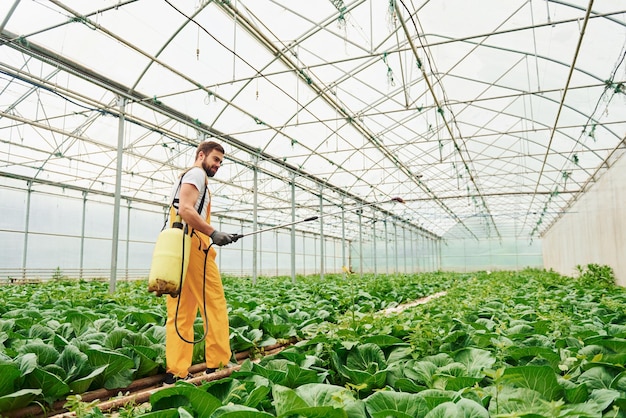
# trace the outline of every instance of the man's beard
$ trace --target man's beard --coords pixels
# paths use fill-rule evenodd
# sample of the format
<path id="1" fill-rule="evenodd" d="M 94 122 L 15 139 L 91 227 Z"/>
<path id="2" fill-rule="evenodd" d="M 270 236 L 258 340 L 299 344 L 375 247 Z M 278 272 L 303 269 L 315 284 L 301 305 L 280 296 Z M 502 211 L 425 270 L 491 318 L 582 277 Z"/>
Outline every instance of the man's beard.
<path id="1" fill-rule="evenodd" d="M 215 175 L 216 171 L 213 171 L 211 167 L 204 167 L 203 165 L 203 168 L 208 177 L 213 177 Z"/>

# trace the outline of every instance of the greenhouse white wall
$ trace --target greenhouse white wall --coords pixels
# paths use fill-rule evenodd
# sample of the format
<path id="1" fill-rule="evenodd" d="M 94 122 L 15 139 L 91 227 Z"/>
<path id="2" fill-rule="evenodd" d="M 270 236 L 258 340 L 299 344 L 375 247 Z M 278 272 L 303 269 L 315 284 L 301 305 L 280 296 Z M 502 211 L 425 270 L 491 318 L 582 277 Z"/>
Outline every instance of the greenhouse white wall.
<path id="1" fill-rule="evenodd" d="M 3 197 L 0 208 L 6 215 L 0 219 L 0 278 L 49 278 L 59 276 L 92 278 L 109 276 L 111 272 L 111 244 L 113 224 L 113 200 L 111 196 L 80 192 L 39 183 L 25 188 L 22 181 L 8 179 L 0 188 Z M 324 235 L 324 261 L 322 266 L 320 233 L 298 231 L 295 240 L 296 274 L 342 273 L 345 267 L 357 273 L 393 274 L 438 271 L 518 270 L 528 267 L 542 267 L 541 241 L 514 237 L 517 220 L 513 217 L 506 237 L 452 238 L 437 239 L 400 224 L 378 222 L 363 228 L 361 236 L 342 241 L 342 236 Z M 117 274 L 121 278 L 140 278 L 148 275 L 155 240 L 164 224 L 164 211 L 162 206 L 123 200 L 120 215 Z M 224 274 L 246 277 L 290 275 L 291 232 L 287 227 L 243 239 L 234 245 L 218 249 L 218 266 Z M 251 231 L 253 226 L 250 220 L 235 220 L 215 215 L 212 220 L 218 229 L 242 233 Z M 484 230 L 482 219 L 474 218 L 475 230 Z M 253 263 L 256 252 L 256 269 Z"/>
<path id="2" fill-rule="evenodd" d="M 602 174 L 595 184 L 583 195 L 568 208 L 566 214 L 547 231 L 544 236 L 543 254 L 545 267 L 566 275 L 576 275 L 578 266 L 590 264 L 608 265 L 613 268 L 618 283 L 626 287 L 626 212 L 626 158 L 622 155 L 611 167 Z"/>
<path id="3" fill-rule="evenodd" d="M 1 195 L 0 208 L 5 215 L 0 219 L 0 279 L 27 278 L 48 279 L 55 276 L 89 278 L 110 276 L 111 271 L 111 246 L 113 223 L 113 199 L 109 196 L 90 194 L 83 195 L 78 191 L 38 184 L 26 189 L 22 182 L 9 179 L 0 188 Z M 164 223 L 163 206 L 124 202 L 120 214 L 117 272 L 119 278 L 140 278 L 148 275 L 155 241 Z M 257 243 L 257 275 L 289 275 L 290 231 L 283 230 L 259 235 Z M 218 264 L 223 273 L 232 275 L 251 276 L 255 270 L 252 265 L 254 237 L 241 240 L 237 245 L 219 249 Z M 320 273 L 320 237 L 310 233 L 298 232 L 295 244 L 297 274 Z M 325 265 L 328 272 L 341 272 L 343 264 L 341 258 L 340 239 L 326 236 Z M 215 224 L 221 229 L 236 232 L 251 230 L 252 224 L 214 217 Z"/>

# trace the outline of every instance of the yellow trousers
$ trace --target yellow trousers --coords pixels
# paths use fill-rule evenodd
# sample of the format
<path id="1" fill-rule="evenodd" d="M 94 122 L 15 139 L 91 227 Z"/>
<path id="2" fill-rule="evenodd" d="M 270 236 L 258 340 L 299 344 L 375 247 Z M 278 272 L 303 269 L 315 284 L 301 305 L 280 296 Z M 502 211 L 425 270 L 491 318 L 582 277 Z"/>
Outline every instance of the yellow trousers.
<path id="1" fill-rule="evenodd" d="M 166 350 L 167 371 L 181 377 L 187 376 L 188 370 L 192 363 L 193 345 L 184 341 L 178 334 L 188 341 L 194 341 L 194 334 L 193 325 L 199 311 L 206 327 L 207 320 L 204 316 L 204 306 L 203 295 L 206 294 L 206 305 L 209 328 L 205 340 L 205 356 L 206 366 L 215 368 L 227 365 L 231 357 L 229 334 L 229 326 L 227 308 L 223 287 L 218 269 L 215 262 L 216 252 L 211 246 L 206 262 L 206 279 L 204 274 L 205 253 L 199 249 L 200 243 L 199 237 L 194 233 L 191 243 L 189 266 L 178 299 L 167 295 Z M 206 289 L 203 294 L 203 285 L 206 280 Z M 177 316 L 176 312 L 179 297 L 180 299 Z M 201 338 L 198 334 L 195 339 Z"/>

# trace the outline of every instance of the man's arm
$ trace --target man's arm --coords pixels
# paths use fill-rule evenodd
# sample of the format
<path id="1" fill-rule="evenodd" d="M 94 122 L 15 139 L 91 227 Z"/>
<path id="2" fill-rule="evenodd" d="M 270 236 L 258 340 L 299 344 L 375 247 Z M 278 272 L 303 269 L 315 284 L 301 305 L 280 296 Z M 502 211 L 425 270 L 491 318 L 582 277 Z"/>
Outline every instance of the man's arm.
<path id="1" fill-rule="evenodd" d="M 182 183 L 179 196 L 179 213 L 181 217 L 189 226 L 189 227 L 209 236 L 216 230 L 203 219 L 195 208 L 196 203 L 199 195 L 199 191 L 192 183 Z"/>

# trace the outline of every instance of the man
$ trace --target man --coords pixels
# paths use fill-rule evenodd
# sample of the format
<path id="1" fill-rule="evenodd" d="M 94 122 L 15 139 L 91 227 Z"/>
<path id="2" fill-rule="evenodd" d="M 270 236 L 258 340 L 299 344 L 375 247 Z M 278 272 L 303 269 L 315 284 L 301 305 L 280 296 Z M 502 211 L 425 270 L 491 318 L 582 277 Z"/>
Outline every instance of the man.
<path id="1" fill-rule="evenodd" d="M 167 373 L 165 383 L 170 384 L 179 379 L 190 378 L 189 369 L 192 362 L 194 335 L 193 325 L 199 309 L 205 326 L 208 330 L 205 340 L 205 359 L 208 373 L 227 365 L 231 357 L 227 308 L 224 292 L 219 272 L 215 262 L 216 252 L 213 245 L 209 247 L 210 242 L 219 246 L 227 245 L 237 240 L 237 235 L 217 231 L 210 223 L 210 209 L 211 199 L 208 187 L 208 178 L 214 176 L 222 164 L 224 157 L 224 148 L 214 141 L 206 141 L 198 145 L 194 164 L 173 187 L 171 199 L 174 203 L 170 209 L 169 218 L 171 223 L 176 214 L 176 207 L 191 236 L 190 252 L 188 269 L 178 298 L 167 295 L 166 350 Z M 206 306 L 207 318 L 205 318 L 204 305 L 206 300 Z"/>

